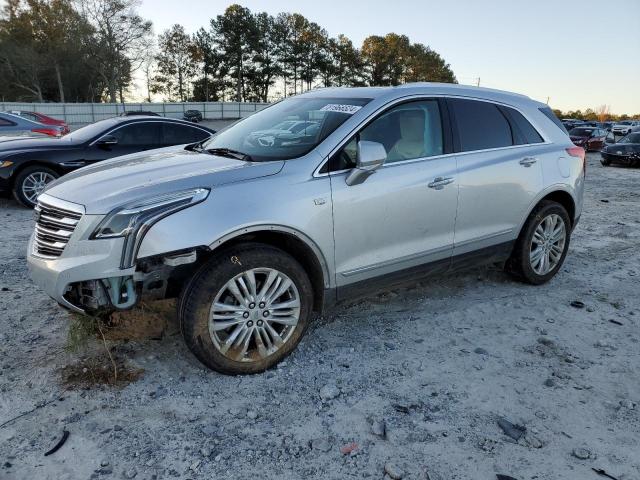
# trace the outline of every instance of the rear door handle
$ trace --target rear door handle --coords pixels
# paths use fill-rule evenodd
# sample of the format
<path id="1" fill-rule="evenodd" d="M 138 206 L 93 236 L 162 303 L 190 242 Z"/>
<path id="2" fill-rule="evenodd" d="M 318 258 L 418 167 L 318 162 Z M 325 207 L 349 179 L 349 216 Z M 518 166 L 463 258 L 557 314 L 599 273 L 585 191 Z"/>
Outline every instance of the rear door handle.
<path id="1" fill-rule="evenodd" d="M 537 159 L 533 157 L 527 157 L 520 160 L 519 164 L 525 167 L 529 167 L 536 163 L 537 161 Z"/>
<path id="2" fill-rule="evenodd" d="M 445 186 L 454 182 L 454 178 L 452 177 L 436 177 L 433 181 L 428 184 L 428 187 L 433 189 L 440 190 L 444 188 L 444 186 Z"/>

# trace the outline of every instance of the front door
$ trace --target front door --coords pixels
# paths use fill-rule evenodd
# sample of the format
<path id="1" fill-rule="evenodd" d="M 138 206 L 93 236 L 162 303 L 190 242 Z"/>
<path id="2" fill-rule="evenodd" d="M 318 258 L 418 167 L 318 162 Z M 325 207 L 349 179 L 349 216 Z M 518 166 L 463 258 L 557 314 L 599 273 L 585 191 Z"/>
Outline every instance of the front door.
<path id="1" fill-rule="evenodd" d="M 101 144 L 100 139 L 87 147 L 85 154 L 85 159 L 88 163 L 92 163 L 128 154 L 163 147 L 163 141 L 162 122 L 154 121 L 152 122 L 139 122 L 128 124 L 111 131 L 103 137 L 112 137 L 116 143 L 105 144 Z"/>
<path id="2" fill-rule="evenodd" d="M 331 182 L 334 222 L 336 285 L 341 287 L 362 282 L 380 276 L 407 273 L 428 263 L 446 268 L 451 257 L 458 192 L 455 156 L 445 154 L 440 106 L 436 99 L 407 102 L 393 107 L 383 113 L 351 139 L 331 160 L 339 171 L 331 173 Z M 349 186 L 345 181 L 349 168 L 355 166 L 356 146 L 359 139 L 383 144 L 387 152 L 385 164 L 361 184 Z"/>

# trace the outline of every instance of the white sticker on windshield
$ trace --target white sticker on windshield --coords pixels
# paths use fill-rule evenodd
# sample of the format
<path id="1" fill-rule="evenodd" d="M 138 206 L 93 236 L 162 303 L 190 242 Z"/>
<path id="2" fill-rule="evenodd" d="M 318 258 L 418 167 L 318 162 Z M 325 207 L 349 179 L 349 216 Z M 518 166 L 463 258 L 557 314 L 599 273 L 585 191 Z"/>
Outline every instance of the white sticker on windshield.
<path id="1" fill-rule="evenodd" d="M 325 111 L 345 113 L 350 115 L 353 114 L 362 108 L 361 106 L 348 105 L 342 104 L 327 104 L 319 110 L 321 111 Z"/>

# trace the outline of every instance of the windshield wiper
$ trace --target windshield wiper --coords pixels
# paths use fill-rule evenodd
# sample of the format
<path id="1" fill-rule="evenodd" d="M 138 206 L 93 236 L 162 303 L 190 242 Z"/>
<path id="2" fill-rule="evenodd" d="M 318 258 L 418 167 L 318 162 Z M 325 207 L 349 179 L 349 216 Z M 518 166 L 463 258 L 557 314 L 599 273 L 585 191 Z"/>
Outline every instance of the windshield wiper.
<path id="1" fill-rule="evenodd" d="M 239 151 L 227 148 L 211 148 L 204 150 L 208 153 L 215 155 L 247 161 L 253 161 L 250 155 L 244 153 Z"/>

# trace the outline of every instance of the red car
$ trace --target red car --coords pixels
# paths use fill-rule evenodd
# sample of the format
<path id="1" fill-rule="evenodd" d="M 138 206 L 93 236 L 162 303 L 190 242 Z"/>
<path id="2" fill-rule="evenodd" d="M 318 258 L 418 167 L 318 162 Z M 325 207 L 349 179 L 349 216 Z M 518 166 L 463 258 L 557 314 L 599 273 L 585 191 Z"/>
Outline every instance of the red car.
<path id="1" fill-rule="evenodd" d="M 8 113 L 14 114 L 33 121 L 46 125 L 53 125 L 57 126 L 62 127 L 62 135 L 65 135 L 70 132 L 70 128 L 66 122 L 48 116 L 41 113 L 28 111 L 9 111 Z"/>
<path id="2" fill-rule="evenodd" d="M 596 127 L 576 127 L 569 131 L 570 138 L 574 144 L 583 148 L 587 151 L 599 151 L 605 146 L 605 139 L 608 133 L 607 130 Z"/>

